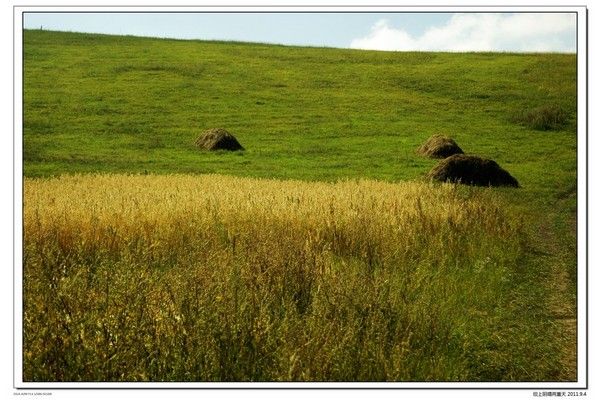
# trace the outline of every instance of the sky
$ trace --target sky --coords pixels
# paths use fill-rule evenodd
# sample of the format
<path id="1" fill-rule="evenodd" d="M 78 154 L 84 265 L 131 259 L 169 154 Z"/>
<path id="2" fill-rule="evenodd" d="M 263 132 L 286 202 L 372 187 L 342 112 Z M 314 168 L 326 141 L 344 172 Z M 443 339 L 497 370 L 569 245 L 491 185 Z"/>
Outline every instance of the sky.
<path id="1" fill-rule="evenodd" d="M 524 52 L 567 52 L 572 53 L 576 51 L 576 14 L 570 13 L 230 13 L 24 13 L 24 25 L 25 29 L 39 29 L 187 39 L 228 40 L 296 45 L 395 51 L 499 51 Z"/>

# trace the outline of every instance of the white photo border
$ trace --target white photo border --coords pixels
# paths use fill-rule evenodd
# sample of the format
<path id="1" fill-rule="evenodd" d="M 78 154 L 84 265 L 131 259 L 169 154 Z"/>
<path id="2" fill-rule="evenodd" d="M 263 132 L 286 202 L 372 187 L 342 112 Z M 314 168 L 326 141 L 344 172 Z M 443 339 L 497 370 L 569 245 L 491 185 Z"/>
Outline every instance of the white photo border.
<path id="1" fill-rule="evenodd" d="M 13 6 L 13 88 L 13 153 L 14 157 L 13 226 L 13 298 L 14 302 L 13 319 L 13 384 L 15 389 L 225 389 L 331 389 L 335 388 L 352 389 L 507 389 L 584 390 L 588 388 L 588 170 L 588 77 L 587 8 L 583 6 L 368 6 L 361 5 L 335 6 L 302 5 L 298 6 L 223 5 L 206 6 Z M 23 13 L 29 12 L 52 13 L 69 12 L 101 13 L 116 12 L 158 12 L 165 13 L 242 12 L 265 13 L 286 12 L 321 13 L 334 12 L 387 13 L 417 12 L 428 13 L 474 12 L 489 13 L 499 12 L 506 13 L 532 12 L 545 13 L 577 13 L 577 194 L 577 260 L 578 264 L 577 285 L 577 381 L 573 382 L 280 382 L 147 382 L 23 382 L 22 363 L 22 320 L 23 206 L 23 38 Z"/>

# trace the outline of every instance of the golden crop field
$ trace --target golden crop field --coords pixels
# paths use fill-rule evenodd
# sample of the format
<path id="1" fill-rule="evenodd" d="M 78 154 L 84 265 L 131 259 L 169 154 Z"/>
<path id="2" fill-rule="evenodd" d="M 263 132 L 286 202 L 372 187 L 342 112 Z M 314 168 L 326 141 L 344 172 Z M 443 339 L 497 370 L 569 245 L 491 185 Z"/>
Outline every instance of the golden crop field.
<path id="1" fill-rule="evenodd" d="M 24 178 L 24 381 L 356 381 L 533 380 L 551 376 L 553 359 L 539 360 L 539 354 L 553 354 L 550 340 L 531 346 L 532 338 L 546 336 L 551 329 L 541 312 L 539 320 L 521 324 L 521 308 L 527 307 L 529 320 L 537 305 L 520 285 L 526 272 L 520 266 L 528 245 L 523 220 L 491 190 L 420 182 L 390 183 L 365 180 L 324 183 L 266 180 L 209 175 L 66 175 L 56 178 Z"/>

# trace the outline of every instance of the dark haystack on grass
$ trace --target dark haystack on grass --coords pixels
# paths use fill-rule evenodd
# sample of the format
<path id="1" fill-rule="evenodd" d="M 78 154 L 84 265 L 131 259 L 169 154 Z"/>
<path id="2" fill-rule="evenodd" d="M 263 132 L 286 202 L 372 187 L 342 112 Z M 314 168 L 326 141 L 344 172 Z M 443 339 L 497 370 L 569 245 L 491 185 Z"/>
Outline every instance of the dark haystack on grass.
<path id="1" fill-rule="evenodd" d="M 495 161 L 472 155 L 457 154 L 449 157 L 441 161 L 429 172 L 428 177 L 437 181 L 460 183 L 479 186 L 504 186 L 519 187 L 518 181 L 505 170 L 500 167 Z"/>
<path id="2" fill-rule="evenodd" d="M 455 154 L 463 154 L 463 151 L 452 138 L 447 137 L 442 135 L 432 135 L 417 151 L 418 153 L 427 157 L 434 158 L 445 158 Z"/>
<path id="3" fill-rule="evenodd" d="M 204 131 L 200 137 L 195 142 L 196 146 L 208 150 L 230 150 L 228 151 L 244 150 L 243 146 L 238 141 L 234 136 L 224 129 L 220 128 L 215 128 Z"/>

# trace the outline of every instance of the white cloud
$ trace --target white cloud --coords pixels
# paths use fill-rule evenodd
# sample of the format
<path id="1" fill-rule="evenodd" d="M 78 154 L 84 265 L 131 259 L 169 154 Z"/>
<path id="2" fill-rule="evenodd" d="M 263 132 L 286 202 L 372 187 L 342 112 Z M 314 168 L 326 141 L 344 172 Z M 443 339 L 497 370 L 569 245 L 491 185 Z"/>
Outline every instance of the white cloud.
<path id="1" fill-rule="evenodd" d="M 350 48 L 396 51 L 502 51 L 529 52 L 575 52 L 576 14 L 556 13 L 523 13 L 521 14 L 454 14 L 445 25 L 429 28 L 420 36 L 414 37 L 403 29 L 391 27 L 389 21 L 384 19 L 377 21 L 367 36 L 353 40 Z"/>

